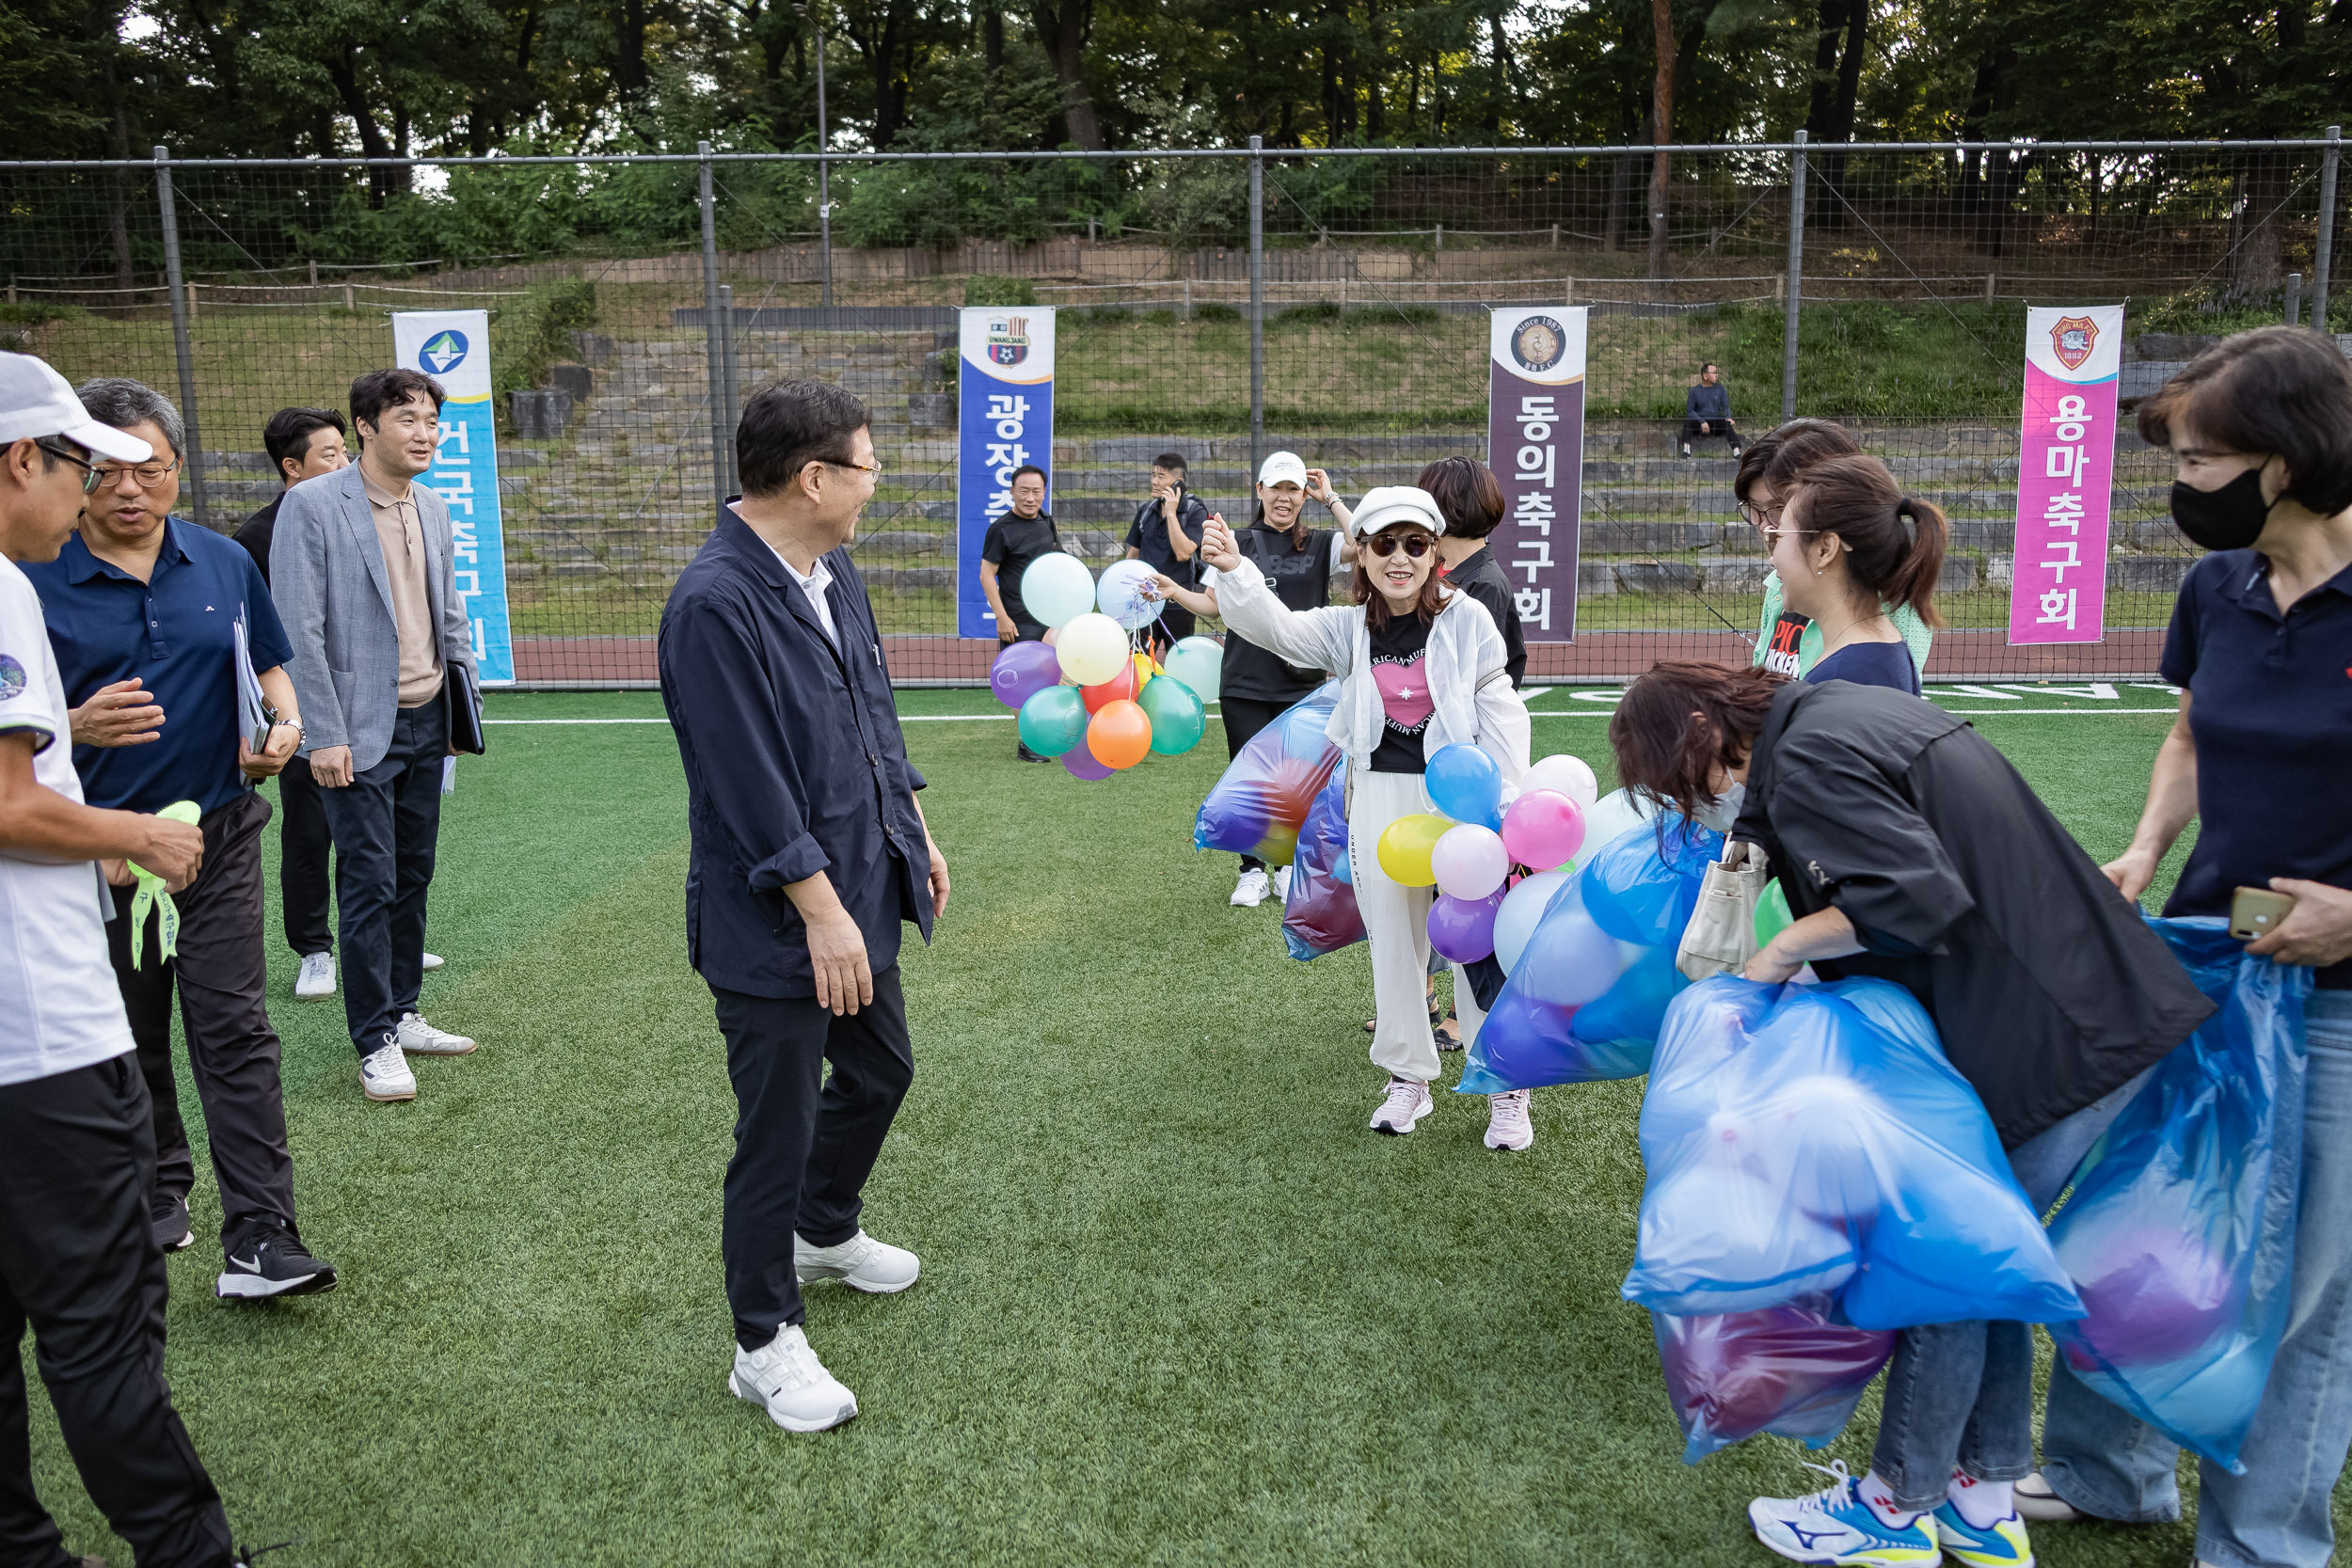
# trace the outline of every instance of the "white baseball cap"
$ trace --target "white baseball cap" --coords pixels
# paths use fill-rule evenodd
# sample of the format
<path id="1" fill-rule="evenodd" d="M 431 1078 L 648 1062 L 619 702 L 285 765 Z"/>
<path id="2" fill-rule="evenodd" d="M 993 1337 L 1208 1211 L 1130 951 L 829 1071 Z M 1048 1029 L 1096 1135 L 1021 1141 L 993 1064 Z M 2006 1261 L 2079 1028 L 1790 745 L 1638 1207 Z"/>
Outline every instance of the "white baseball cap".
<path id="1" fill-rule="evenodd" d="M 1268 455 L 1262 465 L 1258 476 L 1258 483 L 1269 486 L 1287 482 L 1305 486 L 1308 467 L 1296 453 L 1286 451 L 1278 451 Z"/>
<path id="2" fill-rule="evenodd" d="M 1379 486 L 1368 491 L 1353 514 L 1350 531 L 1359 539 L 1366 538 L 1394 525 L 1408 524 L 1420 526 L 1439 536 L 1446 532 L 1444 517 L 1432 495 L 1415 486 Z"/>
<path id="3" fill-rule="evenodd" d="M 103 457 L 127 463 L 143 463 L 154 454 L 150 443 L 92 420 L 71 387 L 56 371 L 38 356 L 15 353 L 0 353 L 0 447 L 29 437 L 62 436 Z"/>

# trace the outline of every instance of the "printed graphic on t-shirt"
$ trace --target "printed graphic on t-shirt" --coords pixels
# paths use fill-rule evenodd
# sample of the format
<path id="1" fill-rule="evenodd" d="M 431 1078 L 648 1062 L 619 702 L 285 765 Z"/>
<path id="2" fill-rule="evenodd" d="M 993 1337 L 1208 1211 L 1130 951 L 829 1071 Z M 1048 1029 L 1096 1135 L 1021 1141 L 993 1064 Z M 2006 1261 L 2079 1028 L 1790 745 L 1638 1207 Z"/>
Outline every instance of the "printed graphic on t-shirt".
<path id="1" fill-rule="evenodd" d="M 1407 736 L 1418 736 L 1425 727 L 1435 708 L 1425 675 L 1423 652 L 1417 651 L 1407 657 L 1375 656 L 1371 669 L 1383 702 L 1388 727 Z"/>
<path id="2" fill-rule="evenodd" d="M 23 664 L 10 656 L 0 654 L 0 702 L 11 701 L 27 689 L 29 683 L 27 673 Z"/>
<path id="3" fill-rule="evenodd" d="M 1762 669 L 1794 678 L 1800 675 L 1800 648 L 1804 633 L 1811 624 L 1809 617 L 1794 611 L 1784 611 L 1775 624 L 1762 662 Z"/>

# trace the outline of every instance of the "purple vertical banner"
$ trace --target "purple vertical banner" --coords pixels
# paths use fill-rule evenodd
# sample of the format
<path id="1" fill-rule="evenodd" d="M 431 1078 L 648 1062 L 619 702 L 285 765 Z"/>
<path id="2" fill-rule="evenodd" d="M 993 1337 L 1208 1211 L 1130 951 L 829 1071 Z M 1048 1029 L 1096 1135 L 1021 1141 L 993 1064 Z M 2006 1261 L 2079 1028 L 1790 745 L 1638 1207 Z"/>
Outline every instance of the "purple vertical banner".
<path id="1" fill-rule="evenodd" d="M 1018 467 L 1033 464 L 1047 473 L 1047 511 L 1052 505 L 1053 386 L 1055 353 L 1055 314 L 1053 307 L 963 308 L 960 316 L 959 451 L 957 505 L 957 625 L 959 637 L 994 640 L 994 618 L 977 579 L 988 525 L 1009 509 L 1009 479 Z"/>
<path id="2" fill-rule="evenodd" d="M 1512 581 L 1526 641 L 1573 641 L 1575 627 L 1587 318 L 1585 308 L 1496 309 L 1490 315 L 1489 464 L 1503 492 L 1506 515 L 1488 544 Z"/>
<path id="3" fill-rule="evenodd" d="M 2008 641 L 2012 645 L 2101 641 L 2104 626 L 2112 477 L 2118 420 L 2122 306 L 2032 309 L 2028 312 L 2015 533 Z"/>

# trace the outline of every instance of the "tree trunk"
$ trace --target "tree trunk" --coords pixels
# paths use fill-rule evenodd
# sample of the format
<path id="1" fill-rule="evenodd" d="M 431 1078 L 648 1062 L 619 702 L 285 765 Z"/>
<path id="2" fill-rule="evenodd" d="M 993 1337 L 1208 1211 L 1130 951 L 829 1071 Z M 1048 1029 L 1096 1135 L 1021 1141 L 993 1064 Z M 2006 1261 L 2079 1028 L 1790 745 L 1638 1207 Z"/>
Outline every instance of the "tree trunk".
<path id="1" fill-rule="evenodd" d="M 1507 102 L 1516 109 L 1510 91 L 1510 77 L 1513 62 L 1501 13 L 1489 15 L 1490 33 L 1494 69 L 1494 86 L 1487 119 L 1490 145 L 1500 145 L 1502 140 L 1502 109 Z"/>
<path id="2" fill-rule="evenodd" d="M 1005 44 L 1004 18 L 1000 7 L 992 2 L 984 9 L 982 19 L 982 40 L 984 63 L 987 73 L 993 78 L 1001 74 L 1004 61 Z"/>
<path id="3" fill-rule="evenodd" d="M 129 291 L 134 285 L 134 261 L 128 226 L 131 182 L 127 169 L 115 170 L 109 218 L 109 233 L 116 260 L 118 288 Z M 112 102 L 115 157 L 126 161 L 132 156 L 129 122 L 114 51 L 110 47 L 106 55 L 105 82 Z M 116 303 L 126 307 L 134 302 L 127 293 L 117 296 Z"/>
<path id="4" fill-rule="evenodd" d="M 1084 150 L 1104 150 L 1096 112 L 1086 81 L 1084 53 L 1091 21 L 1091 0 L 1050 0 L 1034 6 L 1032 23 L 1053 63 L 1062 90 L 1063 113 L 1069 140 Z"/>
<path id="5" fill-rule="evenodd" d="M 1667 277 L 1670 159 L 1666 147 L 1673 139 L 1674 86 L 1677 42 L 1673 24 L 1671 0 L 1651 0 L 1656 56 L 1654 79 L 1652 122 L 1654 147 L 1649 189 L 1648 277 L 1655 281 Z"/>
<path id="6" fill-rule="evenodd" d="M 622 99 L 633 104 L 643 100 L 650 83 L 645 58 L 645 39 L 646 25 L 644 0 L 620 0 L 614 14 L 615 42 L 614 85 Z"/>
<path id="7" fill-rule="evenodd" d="M 392 157 L 392 151 L 364 96 L 358 77 L 357 46 L 346 40 L 340 55 L 326 65 L 327 73 L 358 134 L 363 159 L 383 159 Z M 381 210 L 391 187 L 389 169 L 372 166 L 368 172 L 370 207 Z"/>
<path id="8" fill-rule="evenodd" d="M 1845 144 L 1854 138 L 1860 76 L 1865 58 L 1870 0 L 1851 0 L 1843 55 L 1839 65 L 1836 98 L 1828 139 Z M 1831 186 L 1843 193 L 1848 157 L 1843 151 L 1833 151 L 1825 161 L 1825 173 Z"/>
<path id="9" fill-rule="evenodd" d="M 2239 228 L 2242 238 L 2233 253 L 2232 293 L 2238 300 L 2252 303 L 2283 288 L 2284 208 L 2290 186 L 2285 157 L 2265 151 L 2246 154 L 2251 163 L 2243 179 L 2244 201 Z"/>

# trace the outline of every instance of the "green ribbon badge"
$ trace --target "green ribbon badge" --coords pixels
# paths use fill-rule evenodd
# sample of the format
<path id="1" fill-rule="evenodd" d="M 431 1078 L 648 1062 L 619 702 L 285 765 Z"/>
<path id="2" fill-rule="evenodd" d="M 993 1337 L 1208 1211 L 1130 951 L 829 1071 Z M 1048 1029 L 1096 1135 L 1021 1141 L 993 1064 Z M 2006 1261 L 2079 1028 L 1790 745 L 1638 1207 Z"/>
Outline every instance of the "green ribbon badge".
<path id="1" fill-rule="evenodd" d="M 141 967 L 144 930 L 150 910 L 157 910 L 160 919 L 159 943 L 162 959 L 168 960 L 175 957 L 181 916 L 162 877 L 134 863 L 129 863 L 136 880 L 130 915 L 131 950 L 135 971 Z M 200 823 L 200 808 L 191 800 L 181 800 L 162 809 L 156 815 L 163 818 L 192 825 Z"/>

